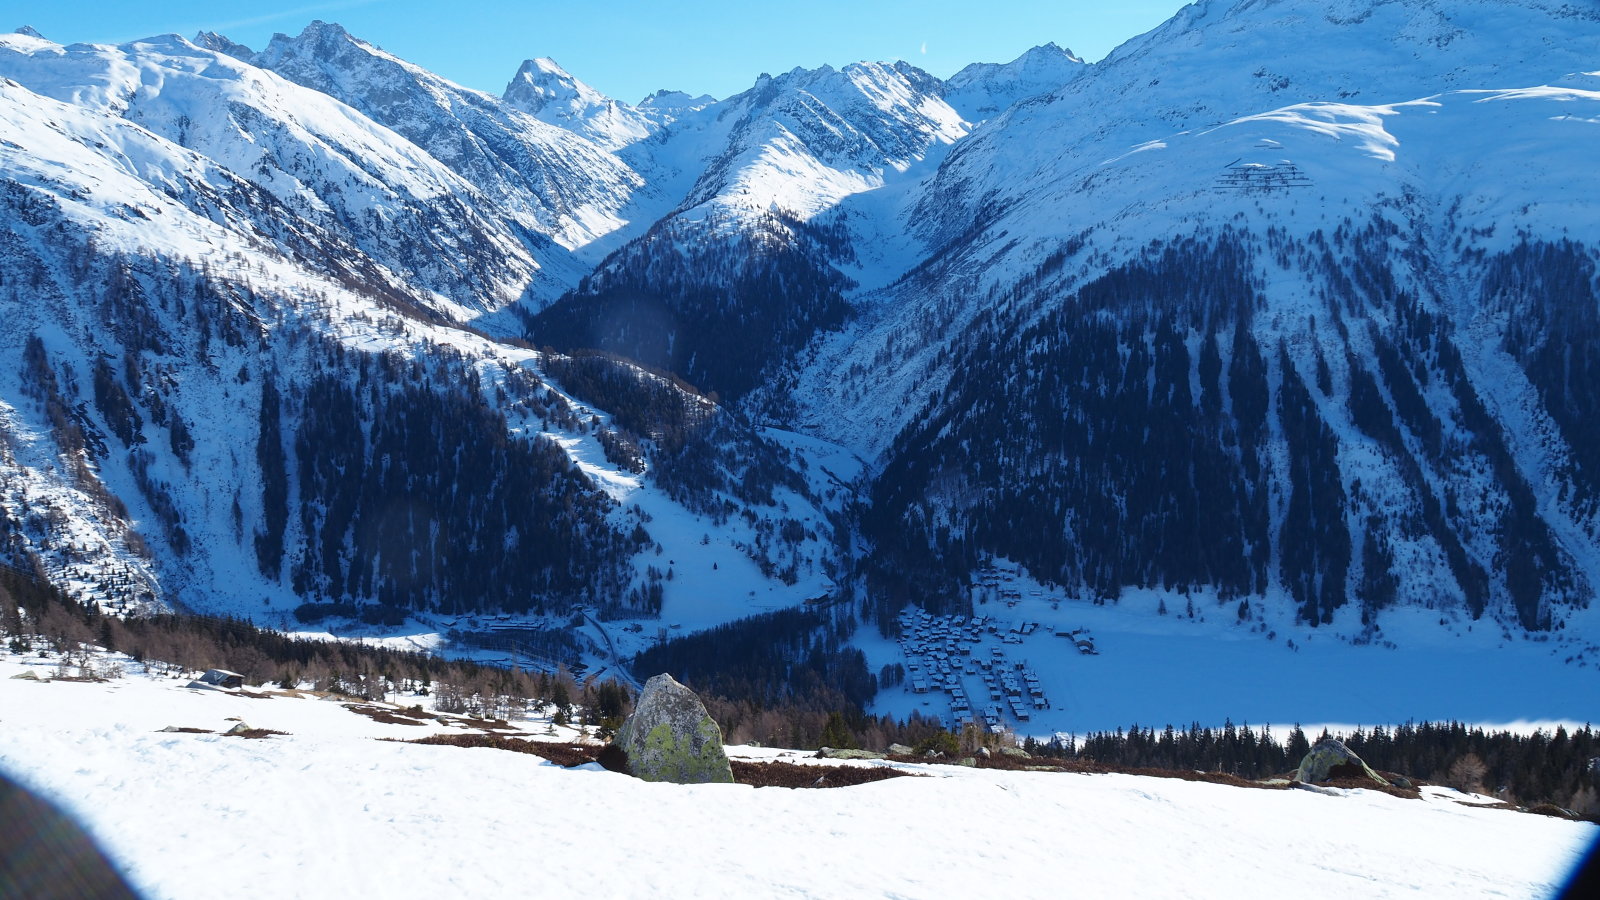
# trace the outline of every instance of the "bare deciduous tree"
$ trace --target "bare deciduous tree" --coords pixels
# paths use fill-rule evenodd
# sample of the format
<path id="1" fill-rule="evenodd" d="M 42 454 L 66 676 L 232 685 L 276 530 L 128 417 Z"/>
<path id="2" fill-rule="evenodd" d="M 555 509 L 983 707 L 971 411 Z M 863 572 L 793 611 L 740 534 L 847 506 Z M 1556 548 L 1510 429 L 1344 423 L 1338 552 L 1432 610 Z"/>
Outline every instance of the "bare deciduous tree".
<path id="1" fill-rule="evenodd" d="M 1487 772 L 1487 766 L 1477 754 L 1469 752 L 1452 763 L 1447 773 L 1446 782 L 1449 786 L 1468 793 L 1483 793 L 1483 779 Z"/>

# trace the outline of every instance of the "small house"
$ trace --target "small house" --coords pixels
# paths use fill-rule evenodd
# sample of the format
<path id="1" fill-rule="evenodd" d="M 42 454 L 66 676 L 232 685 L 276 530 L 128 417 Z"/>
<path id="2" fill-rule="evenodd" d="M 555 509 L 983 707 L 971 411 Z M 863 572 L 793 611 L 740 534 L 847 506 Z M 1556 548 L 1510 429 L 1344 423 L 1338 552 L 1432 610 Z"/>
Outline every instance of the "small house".
<path id="1" fill-rule="evenodd" d="M 244 688 L 244 676 L 238 673 L 220 669 L 209 669 L 199 678 L 190 682 L 186 687 L 193 689 L 234 691 Z"/>

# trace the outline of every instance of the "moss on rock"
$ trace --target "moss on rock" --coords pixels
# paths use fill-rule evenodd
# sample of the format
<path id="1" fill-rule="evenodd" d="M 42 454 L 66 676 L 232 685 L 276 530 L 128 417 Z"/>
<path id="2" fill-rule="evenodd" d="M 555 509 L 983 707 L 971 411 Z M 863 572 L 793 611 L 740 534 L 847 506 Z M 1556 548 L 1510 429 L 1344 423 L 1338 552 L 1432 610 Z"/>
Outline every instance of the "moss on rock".
<path id="1" fill-rule="evenodd" d="M 1351 778 L 1366 778 L 1383 787 L 1389 787 L 1390 783 L 1374 771 L 1356 754 L 1340 741 L 1329 738 L 1318 741 L 1304 757 L 1296 773 L 1295 780 L 1307 784 L 1315 784 L 1335 780 Z"/>
<path id="2" fill-rule="evenodd" d="M 647 683 L 634 712 L 618 731 L 615 742 L 626 754 L 629 773 L 643 780 L 684 784 L 733 783 L 733 774 L 724 750 L 721 730 L 695 694 L 665 673 L 651 678 Z"/>

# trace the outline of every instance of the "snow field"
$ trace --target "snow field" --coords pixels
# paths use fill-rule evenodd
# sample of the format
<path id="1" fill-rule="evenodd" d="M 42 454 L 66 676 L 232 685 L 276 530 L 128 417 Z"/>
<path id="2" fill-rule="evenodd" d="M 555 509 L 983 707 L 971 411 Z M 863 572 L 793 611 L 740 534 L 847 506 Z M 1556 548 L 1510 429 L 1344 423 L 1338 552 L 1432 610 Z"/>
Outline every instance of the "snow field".
<path id="1" fill-rule="evenodd" d="M 1570 645 L 1508 636 L 1490 621 L 1438 623 L 1441 612 L 1421 609 L 1389 609 L 1378 643 L 1358 644 L 1336 626 L 1315 630 L 1293 625 L 1289 603 L 1251 602 L 1254 619 L 1243 625 L 1236 621 L 1237 600 L 1223 603 L 1198 592 L 1191 597 L 1197 618 L 1188 620 L 1185 594 L 1156 590 L 1127 590 L 1119 603 L 1100 606 L 1037 582 L 1015 565 L 1003 562 L 997 567 L 1001 589 L 1021 594 L 1014 608 L 997 599 L 975 604 L 975 614 L 994 618 L 1001 634 L 1026 621 L 1039 626 L 1019 643 L 1007 644 L 986 631 L 969 658 L 988 659 L 994 646 L 1003 649 L 1007 670 L 1020 661 L 1038 674 L 1052 708 L 1032 711 L 1027 723 L 1004 717 L 1015 733 L 1048 739 L 1054 732 L 1083 733 L 1139 725 L 1186 727 L 1193 722 L 1217 728 L 1230 718 L 1237 725 L 1365 726 L 1453 720 L 1490 727 L 1536 722 L 1578 725 L 1600 721 L 1600 673 L 1586 663 L 1569 664 Z M 903 718 L 914 711 L 950 718 L 949 695 L 939 690 L 914 695 L 907 684 L 880 690 L 871 711 Z M 865 624 L 852 639 L 867 655 L 869 669 L 875 673 L 886 664 L 909 663 L 896 644 Z M 1054 631 L 1087 628 L 1099 655 L 1083 656 Z M 961 676 L 975 711 L 991 704 L 981 678 Z"/>
<path id="2" fill-rule="evenodd" d="M 1315 897 L 1522 897 L 1548 894 L 1598 831 L 1594 826 L 1456 804 L 1453 792 L 1433 791 L 1425 802 L 1366 792 L 1265 791 L 1123 775 L 1090 776 L 918 766 L 924 776 L 831 790 L 649 784 L 591 766 L 569 771 L 527 754 L 378 741 L 446 730 L 441 726 L 381 725 L 329 701 L 249 698 L 183 689 L 182 682 L 134 674 L 106 684 L 12 680 L 26 665 L 9 656 L 0 662 L 0 768 L 78 815 L 137 886 L 153 897 L 507 896 L 511 895 L 812 897 L 1009 895 Z M 257 740 L 158 732 L 165 724 L 223 729 L 231 716 L 290 734 Z M 772 749 L 730 748 L 757 761 L 785 755 Z"/>

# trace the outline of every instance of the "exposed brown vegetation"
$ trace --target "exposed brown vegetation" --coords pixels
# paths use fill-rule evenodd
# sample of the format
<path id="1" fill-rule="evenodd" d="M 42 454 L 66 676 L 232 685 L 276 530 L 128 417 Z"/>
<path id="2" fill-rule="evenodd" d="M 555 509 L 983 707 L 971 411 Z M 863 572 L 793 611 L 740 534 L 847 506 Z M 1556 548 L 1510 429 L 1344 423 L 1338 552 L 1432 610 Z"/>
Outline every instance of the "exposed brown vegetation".
<path id="1" fill-rule="evenodd" d="M 554 675 L 502 669 L 462 661 L 347 642 L 293 638 L 238 619 L 176 614 L 117 617 L 80 604 L 35 574 L 0 565 L 0 627 L 16 649 L 43 645 L 59 655 L 75 654 L 90 645 L 123 652 L 158 669 L 177 669 L 173 674 L 221 667 L 243 674 L 247 683 L 275 682 L 289 692 L 307 684 L 318 695 L 337 694 L 355 701 L 378 701 L 398 691 L 433 695 L 436 705 L 446 712 L 477 713 L 498 718 L 523 713 L 530 698 L 562 696 L 588 700 L 589 685 L 579 685 L 563 667 Z M 79 667 L 77 675 L 99 677 L 105 674 Z M 235 692 L 235 696 L 268 697 L 266 693 Z"/>
<path id="2" fill-rule="evenodd" d="M 736 783 L 765 787 L 813 788 L 828 787 L 844 787 L 914 774 L 886 767 L 842 766 L 806 766 L 780 762 L 759 763 L 741 760 L 730 760 Z M 483 747 L 536 755 L 567 768 L 597 761 L 615 772 L 626 760 L 611 752 L 613 745 L 544 742 L 484 734 L 451 734 L 430 736 L 406 742 L 411 743 L 465 747 Z"/>
<path id="3" fill-rule="evenodd" d="M 1378 785 L 1368 778 L 1364 777 L 1338 777 L 1319 782 L 1320 786 L 1344 789 L 1359 789 L 1377 791 L 1404 799 L 1421 799 L 1421 792 L 1415 788 L 1404 788 L 1392 785 L 1386 786 Z"/>
<path id="4" fill-rule="evenodd" d="M 736 783 L 765 787 L 806 788 L 828 788 L 845 787 L 875 782 L 898 777 L 919 777 L 912 773 L 884 766 L 809 766 L 777 761 L 769 762 L 757 762 L 742 760 L 730 760 Z"/>
<path id="5" fill-rule="evenodd" d="M 598 760 L 599 745 L 545 742 L 479 732 L 473 733 L 432 735 L 406 742 L 420 744 L 495 749 L 535 755 L 562 766 L 569 768 Z"/>
<path id="6" fill-rule="evenodd" d="M 367 717 L 381 724 L 420 726 L 436 718 L 419 710 L 391 709 L 363 704 L 349 704 L 345 708 L 353 712 Z"/>
<path id="7" fill-rule="evenodd" d="M 276 735 L 286 735 L 290 733 L 276 730 L 260 728 L 251 728 L 238 731 L 223 732 L 223 736 L 244 738 L 247 739 L 261 739 Z"/>
<path id="8" fill-rule="evenodd" d="M 1529 813 L 1565 819 L 1574 820 L 1581 818 L 1571 811 L 1549 803 L 1539 803 L 1525 810 Z"/>

